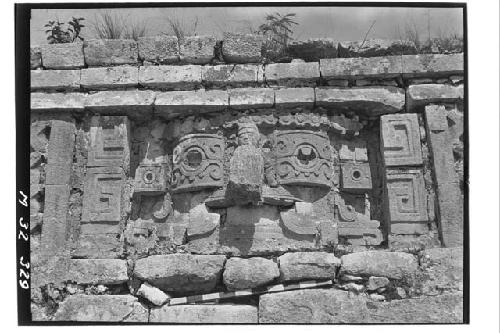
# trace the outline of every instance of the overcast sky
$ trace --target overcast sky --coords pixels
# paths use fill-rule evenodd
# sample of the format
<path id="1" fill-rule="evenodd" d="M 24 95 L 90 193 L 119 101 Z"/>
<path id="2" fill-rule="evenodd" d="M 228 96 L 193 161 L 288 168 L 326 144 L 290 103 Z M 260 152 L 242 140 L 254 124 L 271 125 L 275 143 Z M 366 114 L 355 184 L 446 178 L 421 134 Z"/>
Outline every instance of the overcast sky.
<path id="1" fill-rule="evenodd" d="M 398 27 L 403 35 L 407 24 L 416 27 L 422 38 L 427 38 L 430 29 L 431 37 L 456 33 L 462 36 L 463 32 L 462 19 L 462 9 L 458 8 L 441 9 L 411 8 L 338 7 L 209 7 L 203 8 L 157 8 L 123 9 L 40 9 L 32 10 L 31 27 L 31 45 L 47 43 L 43 25 L 49 20 L 58 19 L 66 23 L 72 16 L 85 18 L 82 34 L 84 38 L 95 38 L 92 25 L 97 14 L 107 11 L 120 15 L 129 22 L 135 23 L 146 22 L 149 30 L 147 35 L 159 35 L 163 32 L 172 34 L 168 24 L 168 18 L 175 18 L 182 22 L 188 30 L 192 30 L 195 21 L 197 21 L 196 34 L 221 36 L 223 32 L 248 32 L 250 27 L 255 28 L 264 22 L 265 15 L 269 13 L 296 13 L 296 20 L 299 24 L 294 27 L 294 39 L 304 39 L 314 37 L 326 37 L 333 38 L 338 41 L 363 39 L 371 24 L 375 21 L 368 38 L 382 38 L 391 39 L 398 37 Z"/>

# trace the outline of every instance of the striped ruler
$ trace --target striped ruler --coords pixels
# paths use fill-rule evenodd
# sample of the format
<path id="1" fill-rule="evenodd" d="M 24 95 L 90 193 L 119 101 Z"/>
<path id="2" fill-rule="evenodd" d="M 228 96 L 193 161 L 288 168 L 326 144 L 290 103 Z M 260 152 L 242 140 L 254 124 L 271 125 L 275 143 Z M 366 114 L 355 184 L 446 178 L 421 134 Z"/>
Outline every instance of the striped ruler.
<path id="1" fill-rule="evenodd" d="M 312 281 L 306 281 L 290 284 L 282 284 L 252 289 L 248 289 L 231 292 L 220 292 L 201 295 L 190 296 L 170 299 L 169 305 L 176 305 L 198 303 L 222 299 L 255 295 L 259 294 L 280 292 L 292 290 L 313 288 L 332 285 L 333 284 L 332 280 L 320 281 L 310 280 Z"/>

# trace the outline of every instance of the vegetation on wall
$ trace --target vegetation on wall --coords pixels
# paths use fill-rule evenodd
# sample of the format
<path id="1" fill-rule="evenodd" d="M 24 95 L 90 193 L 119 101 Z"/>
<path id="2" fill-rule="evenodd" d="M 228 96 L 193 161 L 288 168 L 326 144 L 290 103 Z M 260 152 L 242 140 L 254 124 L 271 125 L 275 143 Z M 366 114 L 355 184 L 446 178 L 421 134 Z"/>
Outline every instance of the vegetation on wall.
<path id="1" fill-rule="evenodd" d="M 95 16 L 92 25 L 93 30 L 96 37 L 102 39 L 131 39 L 136 40 L 140 37 L 146 36 L 148 32 L 148 26 L 146 21 L 130 21 L 128 18 L 116 13 L 102 12 Z"/>
<path id="2" fill-rule="evenodd" d="M 257 33 L 263 35 L 265 39 L 263 47 L 264 51 L 263 54 L 268 60 L 277 61 L 286 56 L 286 49 L 289 42 L 292 38 L 293 32 L 292 27 L 299 24 L 294 19 L 296 15 L 295 13 L 288 13 L 283 15 L 279 13 L 265 15 L 265 22 L 258 27 Z"/>
<path id="3" fill-rule="evenodd" d="M 70 43 L 79 40 L 83 41 L 83 37 L 80 36 L 81 30 L 85 26 L 80 22 L 84 20 L 83 16 L 79 18 L 72 17 L 72 20 L 68 21 L 68 27 L 64 28 L 65 23 L 60 22 L 59 20 L 55 21 L 52 20 L 43 26 L 49 29 L 44 30 L 47 35 L 47 40 L 49 44 L 66 43 Z"/>

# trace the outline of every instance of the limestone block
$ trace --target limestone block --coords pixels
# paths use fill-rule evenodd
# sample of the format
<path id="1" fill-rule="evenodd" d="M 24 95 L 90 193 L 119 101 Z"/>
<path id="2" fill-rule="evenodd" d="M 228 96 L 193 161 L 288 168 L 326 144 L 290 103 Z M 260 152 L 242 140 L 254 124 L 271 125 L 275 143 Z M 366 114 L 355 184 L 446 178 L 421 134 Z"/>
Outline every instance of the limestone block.
<path id="1" fill-rule="evenodd" d="M 155 308 L 151 310 L 150 322 L 155 323 L 176 323 L 203 324 L 214 323 L 212 324 L 225 323 L 230 324 L 243 323 L 254 324 L 258 323 L 258 312 L 257 307 L 248 305 L 222 304 L 220 305 L 188 305 L 170 306 L 166 305 L 161 308 Z"/>
<path id="2" fill-rule="evenodd" d="M 225 256 L 217 255 L 200 255 L 178 254 L 172 254 L 170 255 L 155 255 L 142 259 L 137 260 L 134 269 L 134 276 L 140 279 L 148 282 L 152 285 L 166 292 L 180 293 L 187 292 L 196 292 L 200 293 L 212 291 L 219 280 L 225 261 Z"/>
<path id="3" fill-rule="evenodd" d="M 280 214 L 281 220 L 286 230 L 291 232 L 297 235 L 305 235 L 314 236 L 317 232 L 317 223 L 319 223 L 319 219 L 317 217 L 310 214 L 302 214 L 295 210 L 289 210 L 287 211 L 281 211 Z"/>
<path id="4" fill-rule="evenodd" d="M 79 93 L 31 93 L 31 111 L 34 112 L 63 111 L 68 112 L 74 112 L 83 111 L 84 108 L 85 94 Z"/>
<path id="5" fill-rule="evenodd" d="M 294 58 L 299 58 L 304 60 L 307 62 L 320 61 L 320 59 L 331 58 L 337 58 L 337 43 L 333 39 L 327 38 L 312 38 L 305 40 L 291 41 L 287 47 L 287 53 Z"/>
<path id="6" fill-rule="evenodd" d="M 372 189 L 372 179 L 371 175 L 370 166 L 368 163 L 341 163 L 341 172 L 342 176 L 341 181 L 342 189 L 348 192 L 358 192 L 367 191 Z"/>
<path id="7" fill-rule="evenodd" d="M 449 103 L 456 103 L 460 104 L 463 103 L 464 93 L 464 88 L 463 84 L 456 86 L 441 84 L 421 84 L 419 85 L 410 85 L 407 89 L 406 93 L 407 103 L 406 108 L 407 112 L 422 112 L 425 106 L 430 104 Z"/>
<path id="8" fill-rule="evenodd" d="M 255 257 L 247 259 L 237 258 L 231 258 L 227 260 L 223 276 L 223 281 L 228 290 L 232 291 L 235 290 L 248 289 L 257 287 L 268 284 L 280 276 L 280 272 L 276 263 L 272 260 Z"/>
<path id="9" fill-rule="evenodd" d="M 380 288 L 383 288 L 387 286 L 390 282 L 388 278 L 386 277 L 382 277 L 370 276 L 368 279 L 367 286 L 366 284 L 367 290 L 374 291 Z"/>
<path id="10" fill-rule="evenodd" d="M 189 215 L 189 223 L 187 229 L 187 238 L 191 237 L 204 235 L 213 231 L 220 223 L 220 214 L 207 212 L 208 211 L 204 203 L 202 203 L 190 210 Z"/>
<path id="11" fill-rule="evenodd" d="M 370 57 L 394 55 L 395 56 L 399 56 L 403 54 L 415 54 L 418 52 L 414 43 L 408 40 L 394 40 L 372 39 L 361 41 L 346 41 L 338 43 L 338 57 L 341 58 Z"/>
<path id="12" fill-rule="evenodd" d="M 37 69 L 42 67 L 41 48 L 38 46 L 31 46 L 30 49 L 30 67 L 33 71 L 33 69 Z"/>
<path id="13" fill-rule="evenodd" d="M 354 88 L 319 88 L 315 89 L 316 95 L 316 106 L 324 107 L 328 109 L 342 110 L 347 112 L 352 111 L 359 113 L 364 113 L 373 116 L 390 113 L 395 113 L 403 110 L 405 103 L 405 97 L 404 90 L 394 87 L 358 87 Z"/>
<path id="14" fill-rule="evenodd" d="M 95 285 L 100 284 L 105 285 L 120 284 L 128 281 L 127 268 L 126 260 L 114 259 L 71 259 L 69 262 L 69 267 L 66 275 L 65 276 L 65 280 L 80 284 L 91 284 Z"/>
<path id="15" fill-rule="evenodd" d="M 287 88 L 275 90 L 275 103 L 277 108 L 281 108 L 285 109 L 292 108 L 300 108 L 311 109 L 314 107 L 315 99 L 315 93 L 313 88 Z"/>
<path id="16" fill-rule="evenodd" d="M 358 58 L 347 58 L 325 59 L 320 59 L 320 70 L 322 78 L 328 80 L 343 79 L 366 78 L 378 78 L 383 79 L 394 78 L 400 76 L 402 72 L 402 64 L 400 56 L 388 56 L 386 57 Z"/>
<path id="17" fill-rule="evenodd" d="M 128 39 L 92 39 L 90 40 L 85 40 L 83 44 L 84 45 L 85 63 L 89 66 L 110 66 L 114 65 L 137 64 L 138 62 L 138 45 L 134 40 Z"/>
<path id="18" fill-rule="evenodd" d="M 452 143 L 449 137 L 453 134 L 448 129 L 448 121 L 445 108 L 435 105 L 425 107 L 426 123 L 428 140 L 432 156 L 432 161 L 434 173 L 434 180 L 437 187 L 438 205 L 439 203 L 438 217 L 442 240 L 444 245 L 448 247 L 458 246 L 462 246 L 464 237 L 463 220 L 464 215 L 463 208 L 463 199 L 460 190 L 459 183 L 459 179 L 454 167 L 455 160 L 452 148 Z"/>
<path id="19" fill-rule="evenodd" d="M 139 54 L 139 58 L 145 61 L 150 62 L 156 64 L 171 64 L 179 62 L 179 45 L 178 40 L 176 36 L 155 36 L 153 37 L 139 37 L 138 42 Z"/>
<path id="20" fill-rule="evenodd" d="M 287 253 L 278 257 L 282 281 L 318 280 L 325 279 L 335 279 L 336 271 L 342 262 L 334 254 L 321 252 L 297 252 L 295 253 Z"/>
<path id="21" fill-rule="evenodd" d="M 141 86 L 149 88 L 175 90 L 193 90 L 197 88 L 201 85 L 202 75 L 202 66 L 194 65 L 187 65 L 185 66 L 141 66 L 139 69 L 139 82 Z"/>
<path id="22" fill-rule="evenodd" d="M 339 141 L 340 145 L 338 152 L 340 161 L 345 162 L 343 161 L 354 162 L 368 162 L 368 158 L 367 147 L 366 142 L 362 140 L 353 139 L 351 140 L 343 140 Z"/>
<path id="23" fill-rule="evenodd" d="M 214 56 L 214 50 L 216 43 L 216 39 L 211 36 L 188 36 L 179 41 L 180 55 L 180 60 L 185 63 L 196 64 L 206 64 L 210 62 Z"/>
<path id="24" fill-rule="evenodd" d="M 270 64 L 265 66 L 265 79 L 267 83 L 281 85 L 291 87 L 298 86 L 315 87 L 320 77 L 319 66 L 318 62 L 311 62 L 307 63 L 303 62 L 294 62 L 290 63 L 280 63 Z"/>
<path id="25" fill-rule="evenodd" d="M 273 107 L 274 103 L 274 93 L 273 89 L 267 88 L 237 88 L 229 90 L 229 104 L 231 109 L 242 110 L 247 109 L 251 109 L 268 108 Z"/>
<path id="26" fill-rule="evenodd" d="M 421 266 L 424 270 L 424 276 L 422 289 L 425 294 L 431 295 L 435 295 L 444 291 L 463 291 L 463 263 L 464 259 L 462 247 L 456 247 L 454 248 L 434 248 L 423 251 L 420 262 Z"/>
<path id="27" fill-rule="evenodd" d="M 418 263 L 416 259 L 413 255 L 407 253 L 399 252 L 365 251 L 345 255 L 341 257 L 342 264 L 341 267 L 341 274 L 355 275 L 360 276 L 371 276 L 386 277 L 392 279 L 402 279 L 412 275 L 418 270 Z"/>
<path id="28" fill-rule="evenodd" d="M 385 115 L 381 117 L 381 143 L 380 145 L 385 166 L 403 166 L 420 165 L 423 163 L 420 139 L 420 129 L 417 114 L 397 114 L 395 115 Z"/>
<path id="29" fill-rule="evenodd" d="M 42 62 L 43 67 L 47 69 L 75 69 L 85 67 L 84 58 L 83 47 L 82 43 L 70 43 L 52 44 L 44 45 L 40 46 L 41 50 Z"/>
<path id="30" fill-rule="evenodd" d="M 238 64 L 236 65 L 228 65 L 206 66 L 202 66 L 202 78 L 205 85 L 216 87 L 231 86 L 236 87 L 249 86 L 253 86 L 263 81 L 263 69 L 262 65 L 246 64 Z"/>
<path id="31" fill-rule="evenodd" d="M 47 91 L 65 91 L 78 90 L 80 87 L 80 70 L 31 70 L 31 91 L 38 91 L 42 90 Z"/>
<path id="32" fill-rule="evenodd" d="M 255 63 L 261 61 L 261 52 L 263 40 L 262 36 L 247 34 L 224 33 L 222 48 L 223 57 L 226 62 L 233 63 Z"/>
<path id="33" fill-rule="evenodd" d="M 73 161 L 73 152 L 75 140 L 75 126 L 72 122 L 68 122 L 59 120 L 53 120 L 51 123 L 51 130 L 48 148 L 48 153 L 47 164 L 45 169 L 46 175 L 45 183 L 48 185 L 60 185 L 69 184 Z"/>
<path id="34" fill-rule="evenodd" d="M 154 104 L 155 106 L 155 113 L 162 117 L 169 119 L 182 115 L 199 114 L 203 113 L 221 111 L 227 108 L 229 101 L 229 96 L 227 91 L 221 91 L 217 90 L 207 91 L 200 90 L 198 91 L 179 91 L 158 93 Z"/>
<path id="35" fill-rule="evenodd" d="M 54 321 L 77 321 L 100 322 L 148 322 L 148 309 L 138 302 L 136 297 L 128 295 L 71 295 L 65 301 L 61 303 L 54 317 Z"/>
<path id="36" fill-rule="evenodd" d="M 366 301 L 360 297 L 349 297 L 348 292 L 335 289 L 311 289 L 309 290 L 303 290 L 289 291 L 262 295 L 259 299 L 259 323 L 273 324 L 276 323 L 287 323 L 291 324 L 296 323 L 355 323 L 366 322 L 367 316 Z"/>
<path id="37" fill-rule="evenodd" d="M 153 304 L 157 306 L 161 306 L 167 302 L 170 298 L 169 296 L 159 289 L 147 283 L 143 283 L 136 293 L 137 296 L 145 298 Z"/>
<path id="38" fill-rule="evenodd" d="M 122 258 L 124 250 L 123 246 L 123 242 L 118 236 L 119 226 L 116 224 L 105 225 L 107 224 L 81 223 L 82 232 L 78 240 L 71 250 L 71 256 L 75 258 L 102 259 L 113 259 Z"/>
<path id="39" fill-rule="evenodd" d="M 82 69 L 81 74 L 81 84 L 82 88 L 91 90 L 114 89 L 120 89 L 133 87 L 137 87 L 138 83 L 138 68 L 131 66 L 116 66 L 118 67 L 98 68 L 92 68 Z"/>
<path id="40" fill-rule="evenodd" d="M 249 203 L 256 203 L 262 201 L 262 187 L 264 176 L 264 160 L 261 151 L 257 148 L 251 145 L 244 145 L 236 148 L 230 160 L 229 182 L 227 186 L 227 192 L 226 196 L 230 197 L 236 204 L 241 205 Z"/>
<path id="41" fill-rule="evenodd" d="M 93 112 L 105 114 L 117 115 L 142 116 L 140 117 L 151 116 L 153 111 L 153 104 L 155 100 L 156 92 L 145 90 L 124 90 L 122 91 L 104 91 L 88 94 L 85 100 L 85 109 Z"/>
<path id="42" fill-rule="evenodd" d="M 463 310 L 463 293 L 455 293 L 436 296 L 404 299 L 400 300 L 393 300 L 389 302 L 371 302 L 370 307 L 369 319 L 365 322 L 374 323 L 403 323 L 407 324 L 418 323 L 423 323 L 427 324 L 432 323 L 464 323 Z"/>
<path id="43" fill-rule="evenodd" d="M 408 78 L 423 77 L 427 78 L 440 77 L 447 77 L 453 75 L 463 75 L 464 72 L 463 53 L 456 54 L 429 54 L 405 55 L 401 56 L 403 69 L 403 77 Z"/>
<path id="44" fill-rule="evenodd" d="M 68 185 L 45 185 L 45 191 L 43 223 L 41 242 L 41 252 L 43 257 L 48 257 L 63 253 L 65 252 L 66 244 L 67 231 L 69 227 L 67 223 L 68 201 L 70 194 L 70 190 Z"/>

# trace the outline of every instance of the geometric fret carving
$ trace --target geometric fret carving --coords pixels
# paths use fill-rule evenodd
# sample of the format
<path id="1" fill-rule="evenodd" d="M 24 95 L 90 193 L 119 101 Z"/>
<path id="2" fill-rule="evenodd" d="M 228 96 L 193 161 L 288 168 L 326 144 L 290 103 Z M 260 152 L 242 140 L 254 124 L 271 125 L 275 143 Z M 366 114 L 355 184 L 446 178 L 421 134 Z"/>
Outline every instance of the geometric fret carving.
<path id="1" fill-rule="evenodd" d="M 85 179 L 83 203 L 82 222 L 106 222 L 119 223 L 121 218 L 121 208 L 122 194 L 124 182 L 124 175 L 121 168 L 111 167 L 100 167 L 96 168 L 88 168 Z"/>
<path id="2" fill-rule="evenodd" d="M 204 188 L 222 187 L 224 184 L 224 174 L 223 161 L 225 145 L 223 137 L 215 134 L 190 134 L 181 138 L 178 145 L 174 148 L 173 155 L 172 188 L 173 192 L 192 191 L 197 191 Z"/>
<path id="3" fill-rule="evenodd" d="M 388 198 L 389 216 L 391 223 L 400 222 L 419 222 L 428 221 L 428 217 L 426 199 L 426 193 L 422 171 L 418 170 L 388 170 L 386 176 L 386 182 Z"/>
<path id="4" fill-rule="evenodd" d="M 417 114 L 394 114 L 381 116 L 381 149 L 385 165 L 388 166 L 401 166 L 420 165 L 423 163 L 420 142 L 420 132 Z"/>
<path id="5" fill-rule="evenodd" d="M 276 171 L 280 184 L 291 185 L 316 186 L 323 186 L 330 187 L 333 175 L 332 160 L 332 151 L 328 136 L 318 131 L 298 130 L 285 130 L 276 132 L 276 139 L 275 152 L 277 165 Z"/>
<path id="6" fill-rule="evenodd" d="M 129 145 L 128 141 L 129 123 L 127 116 L 101 116 L 92 118 L 92 124 L 90 130 L 90 143 L 87 167 L 113 166 L 122 167 L 126 170 L 129 162 Z"/>

